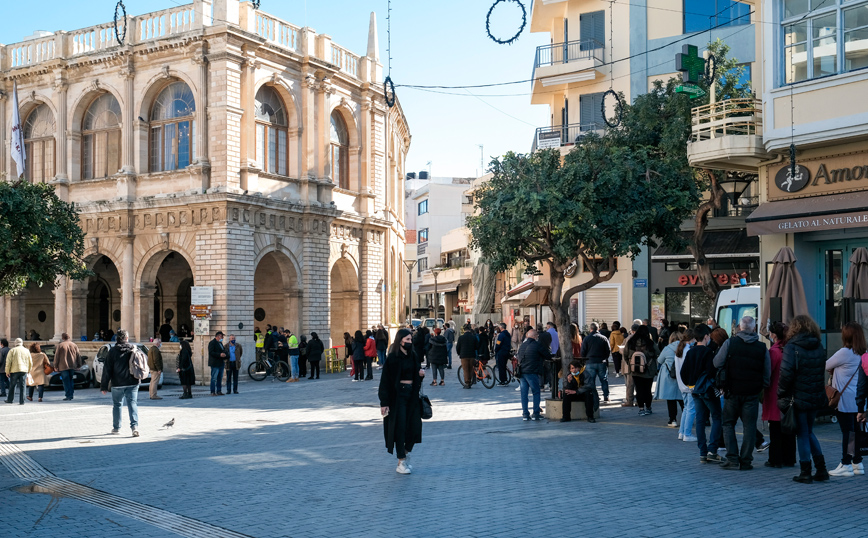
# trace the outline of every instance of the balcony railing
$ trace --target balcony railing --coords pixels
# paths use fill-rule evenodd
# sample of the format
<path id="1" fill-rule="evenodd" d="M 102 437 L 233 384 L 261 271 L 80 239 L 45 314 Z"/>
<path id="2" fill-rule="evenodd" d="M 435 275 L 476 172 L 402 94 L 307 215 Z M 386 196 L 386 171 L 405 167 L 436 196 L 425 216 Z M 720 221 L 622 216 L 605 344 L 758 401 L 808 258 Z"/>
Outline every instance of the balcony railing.
<path id="1" fill-rule="evenodd" d="M 734 135 L 753 135 L 762 136 L 762 100 L 752 98 L 730 99 L 694 108 L 692 112 L 692 134 L 691 141 L 695 142 Z"/>
<path id="2" fill-rule="evenodd" d="M 737 204 L 732 204 L 730 199 L 726 197 L 720 209 L 716 209 L 712 212 L 714 217 L 748 217 L 759 205 L 759 197 L 740 197 Z"/>
<path id="3" fill-rule="evenodd" d="M 580 141 L 590 133 L 601 134 L 605 131 L 604 125 L 593 123 L 581 123 L 547 127 L 541 127 L 536 129 L 532 147 L 532 151 L 539 149 L 557 147 L 569 146 L 582 142 Z"/>
<path id="4" fill-rule="evenodd" d="M 603 44 L 595 40 L 580 40 L 547 45 L 537 47 L 534 68 L 555 65 L 594 58 L 604 63 L 605 48 Z"/>

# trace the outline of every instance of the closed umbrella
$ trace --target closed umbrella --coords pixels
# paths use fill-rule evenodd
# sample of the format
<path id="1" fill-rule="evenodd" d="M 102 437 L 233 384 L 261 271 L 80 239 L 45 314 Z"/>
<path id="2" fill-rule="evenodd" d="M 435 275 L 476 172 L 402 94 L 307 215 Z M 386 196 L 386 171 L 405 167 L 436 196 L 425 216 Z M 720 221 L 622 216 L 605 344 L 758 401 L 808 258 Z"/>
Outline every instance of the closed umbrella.
<path id="1" fill-rule="evenodd" d="M 783 321 L 789 324 L 795 316 L 809 313 L 802 279 L 795 265 L 797 259 L 791 248 L 783 246 L 774 258 L 772 273 L 766 289 L 766 298 L 764 302 L 760 326 L 764 334 L 766 334 L 770 315 L 770 298 L 781 298 L 782 306 L 782 319 L 777 321 Z"/>
<path id="2" fill-rule="evenodd" d="M 848 274 L 844 297 L 859 299 L 868 299 L 868 250 L 863 247 L 859 247 L 854 251 L 849 260 L 851 264 Z"/>

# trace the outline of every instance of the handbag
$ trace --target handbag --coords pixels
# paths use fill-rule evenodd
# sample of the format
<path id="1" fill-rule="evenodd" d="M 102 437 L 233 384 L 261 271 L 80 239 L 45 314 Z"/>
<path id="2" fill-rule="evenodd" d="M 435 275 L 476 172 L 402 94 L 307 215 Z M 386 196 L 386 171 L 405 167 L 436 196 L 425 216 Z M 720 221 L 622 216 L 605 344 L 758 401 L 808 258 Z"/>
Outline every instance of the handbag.
<path id="1" fill-rule="evenodd" d="M 44 373 L 45 375 L 49 375 L 55 372 L 55 370 L 47 361 L 44 365 Z"/>
<path id="2" fill-rule="evenodd" d="M 856 455 L 864 458 L 868 457 L 868 426 L 864 423 L 858 423 L 855 434 L 856 434 Z"/>
<path id="3" fill-rule="evenodd" d="M 668 364 L 666 364 L 666 366 L 668 373 L 668 377 L 672 379 L 676 379 L 676 371 L 674 367 L 670 368 Z"/>
<path id="4" fill-rule="evenodd" d="M 432 419 L 433 415 L 432 405 L 429 397 L 420 391 L 419 400 L 420 398 L 421 418 L 424 420 Z"/>
<path id="5" fill-rule="evenodd" d="M 794 397 L 790 399 L 787 409 L 782 413 L 781 420 L 781 432 L 790 435 L 797 434 L 798 427 L 796 422 L 795 415 Z"/>
<path id="6" fill-rule="evenodd" d="M 842 391 L 839 392 L 835 387 L 831 385 L 832 379 L 830 377 L 830 385 L 825 386 L 825 391 L 829 402 L 828 406 L 836 410 L 843 392 L 847 390 L 847 388 L 855 375 L 858 373 L 858 367 L 845 385 Z"/>

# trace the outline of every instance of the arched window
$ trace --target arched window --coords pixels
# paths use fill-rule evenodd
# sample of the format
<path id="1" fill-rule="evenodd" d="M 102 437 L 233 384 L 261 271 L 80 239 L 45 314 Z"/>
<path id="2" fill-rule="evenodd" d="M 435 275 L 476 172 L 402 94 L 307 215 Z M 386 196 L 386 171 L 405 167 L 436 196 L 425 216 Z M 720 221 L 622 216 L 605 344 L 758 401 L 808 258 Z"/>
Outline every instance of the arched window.
<path id="1" fill-rule="evenodd" d="M 257 91 L 255 99 L 256 140 L 257 148 L 257 159 L 264 172 L 287 176 L 287 159 L 288 145 L 287 129 L 288 125 L 287 116 L 282 101 L 277 93 L 272 87 L 264 86 Z"/>
<path id="2" fill-rule="evenodd" d="M 105 93 L 93 101 L 85 114 L 82 126 L 82 179 L 104 178 L 117 173 L 121 166 L 121 110 L 118 102 L 112 94 Z"/>
<path id="3" fill-rule="evenodd" d="M 340 113 L 334 111 L 331 115 L 330 144 L 329 156 L 331 168 L 331 175 L 332 181 L 337 183 L 340 188 L 349 189 L 348 143 L 347 127 Z"/>
<path id="4" fill-rule="evenodd" d="M 153 107 L 150 120 L 150 172 L 156 172 L 182 169 L 190 165 L 195 152 L 195 104 L 193 95 L 189 87 L 183 82 L 178 81 L 168 85 L 158 96 Z"/>
<path id="5" fill-rule="evenodd" d="M 23 128 L 26 154 L 26 169 L 25 173 L 26 179 L 34 183 L 39 182 L 45 182 L 54 178 L 55 172 L 55 141 L 56 127 L 54 115 L 49 107 L 45 104 L 41 104 L 29 114 Z"/>

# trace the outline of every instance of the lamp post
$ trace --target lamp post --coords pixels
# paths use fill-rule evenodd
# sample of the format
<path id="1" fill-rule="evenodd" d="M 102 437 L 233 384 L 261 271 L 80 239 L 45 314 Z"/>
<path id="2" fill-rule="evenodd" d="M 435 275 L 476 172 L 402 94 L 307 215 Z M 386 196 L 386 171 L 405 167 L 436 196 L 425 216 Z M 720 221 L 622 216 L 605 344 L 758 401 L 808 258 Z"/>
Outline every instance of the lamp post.
<path id="1" fill-rule="evenodd" d="M 441 267 L 436 267 L 431 269 L 432 274 L 434 279 L 434 313 L 435 325 L 438 317 L 439 311 L 439 304 L 438 281 L 438 277 L 440 272 L 445 269 Z"/>
<path id="2" fill-rule="evenodd" d="M 408 293 L 407 298 L 408 302 L 407 317 L 407 324 L 411 323 L 412 297 L 411 298 L 412 288 L 412 271 L 415 266 L 417 262 L 416 260 L 404 260 L 403 262 L 408 271 Z"/>

